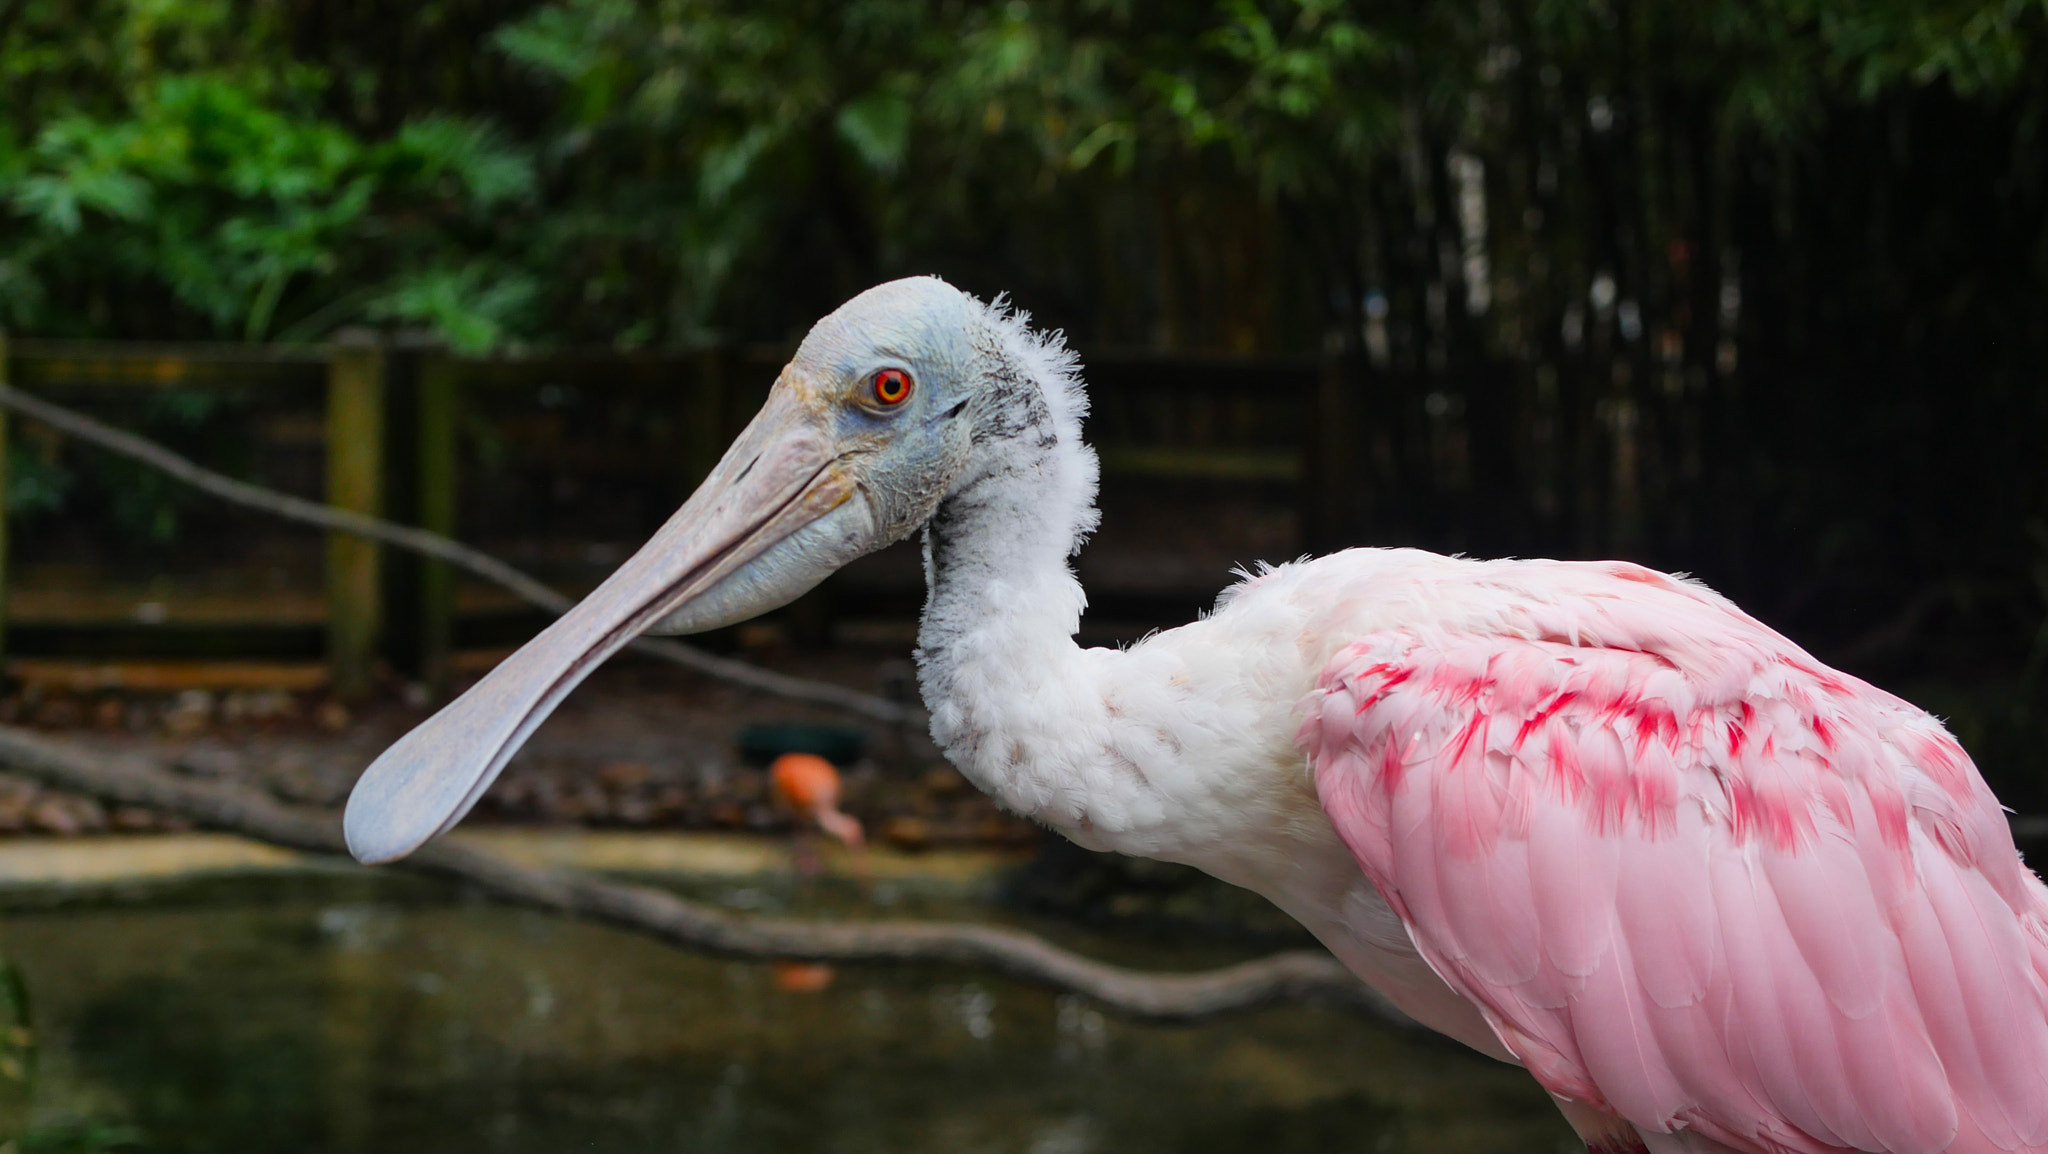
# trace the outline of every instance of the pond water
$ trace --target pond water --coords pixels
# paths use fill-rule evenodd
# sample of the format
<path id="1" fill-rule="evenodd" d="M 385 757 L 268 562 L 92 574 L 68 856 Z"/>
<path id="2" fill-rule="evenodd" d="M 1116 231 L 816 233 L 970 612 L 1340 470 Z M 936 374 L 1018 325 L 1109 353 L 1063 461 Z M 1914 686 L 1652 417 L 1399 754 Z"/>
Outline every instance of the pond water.
<path id="1" fill-rule="evenodd" d="M 204 896 L 0 911 L 0 944 L 30 996 L 36 1048 L 32 1086 L 11 1102 L 0 1070 L 0 1120 L 13 1113 L 19 1154 L 121 1150 L 250 1154 L 632 1151 L 1054 1154 L 1275 1151 L 1543 1152 L 1581 1149 L 1527 1076 L 1451 1045 L 1386 1029 L 1346 1011 L 1305 1006 L 1267 1010 L 1192 1027 L 1145 1026 L 1107 1016 L 1076 1000 L 967 971 L 943 968 L 844 968 L 823 992 L 784 992 L 764 965 L 702 958 L 615 931 L 459 899 L 369 886 L 296 884 L 283 893 L 234 890 Z M 1088 947 L 1154 963 L 1171 949 L 1096 939 Z"/>

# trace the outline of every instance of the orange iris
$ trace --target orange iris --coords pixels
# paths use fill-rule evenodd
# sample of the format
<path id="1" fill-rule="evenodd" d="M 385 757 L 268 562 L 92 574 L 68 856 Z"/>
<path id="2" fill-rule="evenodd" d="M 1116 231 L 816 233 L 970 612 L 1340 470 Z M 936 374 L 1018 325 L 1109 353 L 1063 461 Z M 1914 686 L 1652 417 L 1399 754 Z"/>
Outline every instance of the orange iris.
<path id="1" fill-rule="evenodd" d="M 908 373 L 900 369 L 891 368 L 882 370 L 875 374 L 873 381 L 873 392 L 876 400 L 883 404 L 892 406 L 900 403 L 909 396 L 911 389 L 911 379 Z"/>

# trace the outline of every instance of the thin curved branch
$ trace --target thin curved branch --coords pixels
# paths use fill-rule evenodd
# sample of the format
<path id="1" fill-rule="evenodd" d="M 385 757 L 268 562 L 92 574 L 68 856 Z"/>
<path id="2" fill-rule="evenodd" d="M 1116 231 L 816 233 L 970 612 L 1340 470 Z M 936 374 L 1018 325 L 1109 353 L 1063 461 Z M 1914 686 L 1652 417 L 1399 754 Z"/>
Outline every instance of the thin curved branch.
<path id="1" fill-rule="evenodd" d="M 495 557 L 428 530 L 406 526 L 286 494 L 214 472 L 158 444 L 14 388 L 0 384 L 0 405 L 103 449 L 147 465 L 222 500 L 287 519 L 369 539 L 440 560 L 500 586 L 549 613 L 559 615 L 571 608 L 575 601 Z M 789 698 L 835 707 L 887 724 L 922 722 L 924 711 L 843 687 L 768 671 L 738 660 L 720 657 L 679 642 L 642 637 L 633 641 L 631 648 L 731 683 Z"/>
<path id="2" fill-rule="evenodd" d="M 738 915 L 652 888 L 615 882 L 581 870 L 530 868 L 446 838 L 422 849 L 396 867 L 459 879 L 506 902 L 603 922 L 685 948 L 729 956 L 856 963 L 931 962 L 981 967 L 1020 981 L 1085 997 L 1107 1009 L 1144 1020 L 1190 1021 L 1292 1000 L 1313 999 L 1343 1004 L 1405 1028 L 1413 1023 L 1326 954 L 1299 950 L 1199 973 L 1148 973 L 1098 962 L 1016 929 L 965 923 L 904 921 L 844 922 Z M 339 856 L 345 852 L 338 816 L 330 811 L 293 806 L 247 788 L 181 776 L 144 757 L 102 755 L 16 727 L 0 725 L 0 765 L 58 788 L 178 814 L 199 824 L 291 848 Z"/>

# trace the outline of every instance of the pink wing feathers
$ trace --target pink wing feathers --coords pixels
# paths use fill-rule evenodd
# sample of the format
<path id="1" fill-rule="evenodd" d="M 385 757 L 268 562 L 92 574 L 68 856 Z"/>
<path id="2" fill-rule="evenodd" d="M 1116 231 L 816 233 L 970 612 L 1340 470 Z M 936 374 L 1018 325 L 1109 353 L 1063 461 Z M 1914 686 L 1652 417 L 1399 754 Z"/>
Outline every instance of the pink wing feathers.
<path id="1" fill-rule="evenodd" d="M 2000 810 L 1960 747 L 1924 712 L 1820 664 L 1711 593 L 1632 567 L 1569 566 L 1576 584 L 1593 577 L 1595 592 L 1518 609 L 1522 636 L 1374 634 L 1345 649 L 1325 669 L 1301 732 L 1327 815 L 1435 971 L 1480 1009 L 1504 1043 L 1548 1089 L 1656 1133 L 1689 1128 L 1744 1152 L 1872 1151 L 1968 1154 L 2048 1148 L 2048 893 L 2019 862 Z"/>

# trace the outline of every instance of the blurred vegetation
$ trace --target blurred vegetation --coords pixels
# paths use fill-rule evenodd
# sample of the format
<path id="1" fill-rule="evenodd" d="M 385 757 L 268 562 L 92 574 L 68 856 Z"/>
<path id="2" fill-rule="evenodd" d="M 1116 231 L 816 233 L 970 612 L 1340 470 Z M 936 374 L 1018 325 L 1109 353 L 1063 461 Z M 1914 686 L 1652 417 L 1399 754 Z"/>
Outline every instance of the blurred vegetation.
<path id="1" fill-rule="evenodd" d="M 0 9 L 0 181 L 10 226 L 0 248 L 0 318 L 17 331 L 54 335 L 309 339 L 363 320 L 425 326 L 467 350 L 518 342 L 691 343 L 716 335 L 781 338 L 854 289 L 897 271 L 943 265 L 964 277 L 999 274 L 1092 337 L 1244 348 L 1319 340 L 1337 294 L 1389 281 L 1391 250 L 1431 230 L 1428 203 L 1397 207 L 1398 185 L 1438 181 L 1443 150 L 1530 169 L 1486 174 L 1490 192 L 1521 183 L 1570 199 L 1580 178 L 1549 171 L 1575 149 L 1636 170 L 1610 191 L 1641 199 L 1650 231 L 1671 231 L 1668 151 L 1704 168 L 1811 156 L 1843 113 L 1935 90 L 1993 115 L 2011 108 L 2013 149 L 2031 140 L 2042 107 L 2041 0 L 1718 0 L 1630 5 L 1489 0 L 1442 4 L 1102 0 L 974 5 L 916 0 L 564 0 L 546 5 L 503 0 L 8 0 Z M 1654 256 L 1668 237 L 1578 234 L 1544 240 L 1556 259 L 1588 261 L 1606 241 Z M 1534 239 L 1510 217 L 1494 221 L 1503 258 Z M 1988 161 L 1980 179 L 2039 179 Z M 1492 336 L 1511 345 L 1514 320 L 1500 318 Z"/>
<path id="2" fill-rule="evenodd" d="M 0 0 L 0 326 L 38 336 L 314 341 L 352 324 L 427 331 L 468 352 L 547 344 L 666 348 L 789 339 L 852 292 L 889 276 L 934 270 L 983 295 L 1006 290 L 1089 347 L 1324 352 L 1340 360 L 1355 427 L 1356 493 L 1308 544 L 1405 543 L 1485 554 L 1620 555 L 1699 574 L 1829 658 L 1943 709 L 1985 763 L 2030 767 L 2014 803 L 2048 807 L 2042 672 L 2048 661 L 2048 466 L 2048 0 L 1458 0 L 1393 4 L 1331 0 L 1045 0 L 973 5 L 944 0 Z"/>
<path id="3" fill-rule="evenodd" d="M 37 1049 L 25 982 L 13 962 L 4 954 L 0 954 L 0 1150 L 5 1150 L 27 1130 L 37 1055 Z"/>

